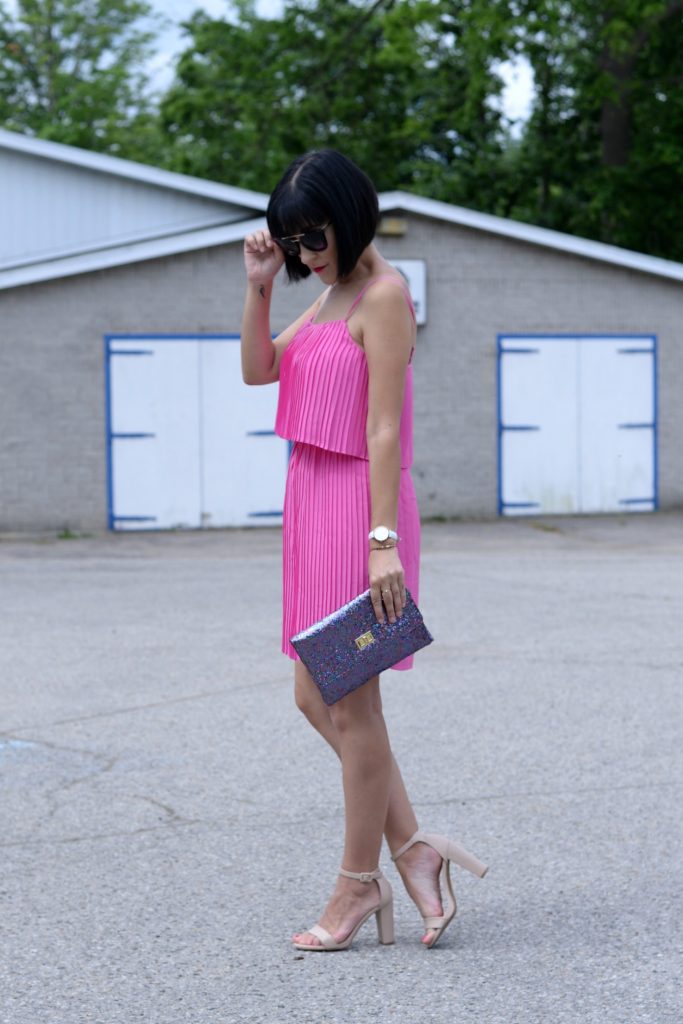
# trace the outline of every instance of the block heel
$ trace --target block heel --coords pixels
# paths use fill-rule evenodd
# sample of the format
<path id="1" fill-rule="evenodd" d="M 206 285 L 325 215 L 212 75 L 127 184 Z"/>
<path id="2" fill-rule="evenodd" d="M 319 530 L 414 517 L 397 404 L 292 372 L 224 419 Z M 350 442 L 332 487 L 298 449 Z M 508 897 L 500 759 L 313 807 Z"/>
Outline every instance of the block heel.
<path id="1" fill-rule="evenodd" d="M 444 913 L 438 916 L 423 916 L 424 928 L 428 931 L 433 931 L 434 935 L 430 941 L 423 944 L 428 948 L 433 948 L 437 943 L 456 914 L 457 906 L 450 873 L 450 862 L 456 864 L 480 878 L 486 874 L 488 867 L 458 843 L 442 835 L 417 831 L 391 858 L 396 862 L 407 850 L 417 843 L 423 843 L 434 849 L 442 858 L 439 881 Z"/>
<path id="2" fill-rule="evenodd" d="M 379 942 L 384 945 L 389 945 L 394 944 L 395 940 L 394 931 L 393 896 L 389 902 L 379 908 L 376 912 L 376 920 Z"/>

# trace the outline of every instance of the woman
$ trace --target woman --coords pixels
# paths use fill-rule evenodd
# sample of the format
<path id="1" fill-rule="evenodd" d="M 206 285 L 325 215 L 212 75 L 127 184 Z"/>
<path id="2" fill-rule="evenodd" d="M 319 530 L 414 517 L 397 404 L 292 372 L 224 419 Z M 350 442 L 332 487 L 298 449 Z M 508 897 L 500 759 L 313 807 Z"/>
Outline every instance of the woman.
<path id="1" fill-rule="evenodd" d="M 403 278 L 383 259 L 373 241 L 378 219 L 378 198 L 370 180 L 354 163 L 332 149 L 306 153 L 291 164 L 271 196 L 267 213 L 268 231 L 259 231 L 245 239 L 244 254 L 248 282 L 242 329 L 242 369 L 246 384 L 281 382 L 275 432 L 294 442 L 289 465 L 283 517 L 283 651 L 295 660 L 295 702 L 341 759 L 345 808 L 345 843 L 339 878 L 318 925 L 292 938 L 297 949 L 324 951 L 348 948 L 360 926 L 375 913 L 381 942 L 393 942 L 392 890 L 377 867 L 384 834 L 407 890 L 425 919 L 424 945 L 434 947 L 456 912 L 448 868 L 451 860 L 482 876 L 486 867 L 443 836 L 421 833 L 391 749 L 382 712 L 378 676 L 329 708 L 288 640 L 369 587 L 377 620 L 394 622 L 404 606 L 406 586 L 418 600 L 419 516 L 409 469 L 412 459 L 412 358 L 416 337 L 413 306 Z M 316 274 L 327 289 L 293 324 L 272 340 L 269 317 L 273 280 L 284 264 L 290 281 Z M 410 669 L 412 657 L 393 667 Z M 440 885 L 447 898 L 442 907 Z"/>

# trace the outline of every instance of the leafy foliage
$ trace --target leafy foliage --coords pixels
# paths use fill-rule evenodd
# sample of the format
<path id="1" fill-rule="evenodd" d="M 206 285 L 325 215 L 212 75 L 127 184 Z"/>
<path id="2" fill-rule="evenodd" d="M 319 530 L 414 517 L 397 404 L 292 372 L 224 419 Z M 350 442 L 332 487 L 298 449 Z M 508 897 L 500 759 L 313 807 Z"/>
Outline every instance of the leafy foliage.
<path id="1" fill-rule="evenodd" d="M 349 0 L 289 0 L 281 20 L 259 19 L 251 3 L 238 3 L 236 23 L 214 20 L 198 12 L 186 26 L 191 41 L 177 65 L 176 82 L 161 104 L 162 123 L 172 142 L 174 166 L 183 170 L 262 189 L 272 188 L 286 163 L 308 148 L 331 146 L 344 150 L 367 170 L 381 190 L 402 185 L 453 199 L 475 199 L 475 180 L 502 151 L 501 116 L 487 100 L 502 87 L 491 68 L 501 48 L 490 31 L 486 53 L 480 23 L 497 4 L 474 0 L 458 4 L 420 0 L 386 0 L 364 5 Z"/>
<path id="2" fill-rule="evenodd" d="M 141 19 L 151 17 L 151 6 L 141 0 L 20 0 L 16 17 L 12 18 L 0 2 L 0 123 L 7 128 L 93 150 L 117 152 L 137 160 L 161 156 L 161 140 L 154 111 L 145 99 L 146 80 L 142 69 L 150 51 L 153 33 L 138 26 Z"/>
<path id="3" fill-rule="evenodd" d="M 143 0 L 22 0 L 14 20 L 0 0 L 0 124 L 79 146 L 111 152 L 236 185 L 268 192 L 292 157 L 313 147 L 332 146 L 345 151 L 369 172 L 380 190 L 398 188 L 683 261 L 683 205 L 679 200 L 683 176 L 683 0 L 448 0 L 285 0 L 282 18 L 259 18 L 253 0 L 232 0 L 226 18 L 213 18 L 198 10 L 185 25 L 186 45 L 177 62 L 174 81 L 155 109 L 142 70 L 152 43 L 151 5 Z M 532 114 L 520 133 L 512 131 L 501 110 L 501 63 L 523 58 L 533 69 L 535 88 Z"/>
<path id="4" fill-rule="evenodd" d="M 683 209 L 678 199 L 683 181 L 683 4 L 682 0 L 617 0 L 597 5 L 588 0 L 535 0 L 518 4 L 518 50 L 528 58 L 535 72 L 536 90 L 533 113 L 512 161 L 513 185 L 506 210 L 511 216 L 673 259 L 683 259 Z"/>

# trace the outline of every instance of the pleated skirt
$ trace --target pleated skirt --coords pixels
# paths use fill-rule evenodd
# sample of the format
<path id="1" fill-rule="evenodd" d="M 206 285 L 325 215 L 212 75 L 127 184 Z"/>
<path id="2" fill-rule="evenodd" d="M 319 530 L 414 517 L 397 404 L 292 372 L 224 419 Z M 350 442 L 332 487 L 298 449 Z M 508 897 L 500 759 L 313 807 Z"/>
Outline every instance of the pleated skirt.
<path id="1" fill-rule="evenodd" d="M 297 442 L 290 457 L 283 514 L 283 620 L 282 651 L 295 661 L 299 659 L 289 639 L 368 589 L 368 533 L 370 529 L 370 495 L 369 464 L 366 460 Z M 406 586 L 417 603 L 419 598 L 420 521 L 416 497 L 410 471 L 403 468 L 400 481 L 397 523 L 399 538 L 398 552 L 404 569 Z M 392 667 L 399 670 L 412 668 L 413 659 L 412 655 Z"/>

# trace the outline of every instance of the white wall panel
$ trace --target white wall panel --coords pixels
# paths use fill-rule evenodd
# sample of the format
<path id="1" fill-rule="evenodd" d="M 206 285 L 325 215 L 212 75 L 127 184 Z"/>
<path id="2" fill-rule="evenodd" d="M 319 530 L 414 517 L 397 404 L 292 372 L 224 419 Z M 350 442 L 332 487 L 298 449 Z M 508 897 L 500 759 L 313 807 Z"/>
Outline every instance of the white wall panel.
<path id="1" fill-rule="evenodd" d="M 287 466 L 287 444 L 273 432 L 277 401 L 278 385 L 248 386 L 242 380 L 239 341 L 204 340 L 200 347 L 202 390 L 202 435 L 201 440 L 204 485 L 202 511 L 202 525 L 264 525 L 280 523 Z"/>
<path id="2" fill-rule="evenodd" d="M 589 513 L 655 509 L 656 501 L 655 339 L 651 337 L 589 337 L 502 337 L 499 342 L 500 510 L 507 515 L 542 513 Z"/>
<path id="3" fill-rule="evenodd" d="M 588 513 L 631 507 L 654 508 L 654 364 L 652 343 L 646 344 L 640 339 L 601 339 L 592 343 L 577 343 L 579 363 L 580 424 L 581 510 Z"/>
<path id="4" fill-rule="evenodd" d="M 110 359 L 111 469 L 117 529 L 152 529 L 160 527 L 198 527 L 200 523 L 201 468 L 197 439 L 199 431 L 199 409 L 197 399 L 199 380 L 196 341 L 178 341 L 171 344 L 149 339 L 142 343 L 121 340 L 113 346 Z"/>
<path id="5" fill-rule="evenodd" d="M 244 208 L 127 179 L 25 154 L 0 149 L 0 267 L 10 267 L 22 262 L 89 248 L 105 247 L 161 234 L 230 223 L 245 217 Z"/>
<path id="6" fill-rule="evenodd" d="M 233 337 L 153 338 L 108 338 L 109 391 L 110 525 L 116 529 L 230 526 L 280 524 L 287 466 L 288 444 L 273 433 L 278 386 L 248 387 L 241 379 L 239 340 Z"/>
<path id="7" fill-rule="evenodd" d="M 543 509 L 570 514 L 579 508 L 579 454 L 575 442 L 578 424 L 575 384 L 577 373 L 577 356 L 575 342 L 558 341 L 551 345 L 539 345 L 535 339 L 505 339 L 501 360 L 501 407 L 502 499 L 507 514 L 525 514 Z"/>

